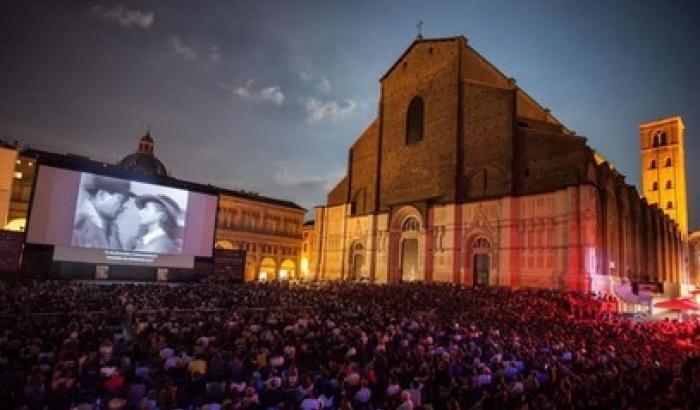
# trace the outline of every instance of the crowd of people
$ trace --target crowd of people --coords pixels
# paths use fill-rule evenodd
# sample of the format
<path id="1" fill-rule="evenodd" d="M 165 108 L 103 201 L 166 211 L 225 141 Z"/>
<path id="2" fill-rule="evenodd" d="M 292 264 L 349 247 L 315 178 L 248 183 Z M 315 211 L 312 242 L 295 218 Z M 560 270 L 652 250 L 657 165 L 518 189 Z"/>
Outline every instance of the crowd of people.
<path id="1" fill-rule="evenodd" d="M 696 321 L 635 321 L 597 314 L 593 296 L 546 290 L 514 290 L 499 288 L 465 288 L 444 284 L 377 285 L 338 283 L 292 285 L 276 284 L 99 285 L 61 281 L 0 282 L 0 407 L 32 409 L 304 409 L 463 409 L 700 409 L 700 324 Z M 683 348 L 676 343 L 678 338 L 691 341 Z"/>

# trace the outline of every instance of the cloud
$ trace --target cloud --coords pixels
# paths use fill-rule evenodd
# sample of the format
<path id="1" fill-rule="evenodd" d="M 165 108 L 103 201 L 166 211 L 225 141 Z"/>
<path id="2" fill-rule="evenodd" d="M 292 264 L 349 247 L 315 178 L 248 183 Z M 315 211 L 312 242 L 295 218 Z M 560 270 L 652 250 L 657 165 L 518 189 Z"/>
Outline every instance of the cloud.
<path id="1" fill-rule="evenodd" d="M 97 17 L 115 22 L 125 27 L 136 27 L 142 29 L 149 29 L 152 25 L 154 21 L 154 13 L 151 11 L 144 11 L 133 9 L 126 9 L 122 4 L 111 8 L 107 8 L 101 5 L 95 5 L 90 10 L 90 14 Z"/>
<path id="2" fill-rule="evenodd" d="M 168 38 L 167 42 L 172 51 L 177 55 L 181 57 L 189 60 L 193 60 L 198 58 L 198 54 L 196 49 L 193 46 L 183 43 L 181 39 L 177 35 L 173 35 Z"/>
<path id="3" fill-rule="evenodd" d="M 318 81 L 316 85 L 318 89 L 324 92 L 330 92 L 331 89 L 330 82 L 325 76 L 320 76 Z"/>
<path id="4" fill-rule="evenodd" d="M 209 60 L 210 62 L 215 64 L 220 62 L 221 60 L 221 55 L 219 46 L 215 44 L 216 45 L 211 45 L 209 51 Z"/>
<path id="5" fill-rule="evenodd" d="M 357 102 L 349 99 L 342 102 L 334 101 L 324 101 L 315 97 L 305 97 L 298 100 L 302 105 L 307 116 L 307 122 L 314 124 L 327 120 L 334 121 L 344 118 L 355 112 L 358 107 Z"/>
<path id="6" fill-rule="evenodd" d="M 316 89 L 319 91 L 326 93 L 330 92 L 331 88 L 331 84 L 327 77 L 321 74 L 316 73 L 310 69 L 306 68 L 299 72 L 299 76 L 302 81 L 306 82 L 313 83 Z"/>
<path id="7" fill-rule="evenodd" d="M 281 185 L 297 187 L 317 187 L 315 186 L 325 187 L 328 182 L 326 178 L 319 176 L 302 175 L 297 172 L 290 172 L 289 168 L 283 168 L 275 174 L 275 182 Z"/>
<path id="8" fill-rule="evenodd" d="M 269 102 L 279 106 L 281 106 L 285 100 L 285 96 L 280 86 L 274 85 L 258 89 L 254 88 L 254 79 L 249 79 L 244 86 L 232 87 L 221 84 L 221 86 L 235 95 L 245 100 L 248 100 L 256 102 Z"/>

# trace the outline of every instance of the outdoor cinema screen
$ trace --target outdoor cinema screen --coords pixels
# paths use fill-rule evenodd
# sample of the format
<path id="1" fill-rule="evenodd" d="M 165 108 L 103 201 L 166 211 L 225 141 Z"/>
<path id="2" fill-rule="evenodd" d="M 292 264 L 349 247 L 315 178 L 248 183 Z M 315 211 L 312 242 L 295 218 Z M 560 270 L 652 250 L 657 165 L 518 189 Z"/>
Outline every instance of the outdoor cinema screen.
<path id="1" fill-rule="evenodd" d="M 196 256 L 211 257 L 217 202 L 216 196 L 182 189 L 89 173 L 56 168 L 41 165 L 38 173 L 27 232 L 27 243 L 54 245 L 54 260 L 108 264 L 133 264 L 166 267 L 192 267 Z"/>

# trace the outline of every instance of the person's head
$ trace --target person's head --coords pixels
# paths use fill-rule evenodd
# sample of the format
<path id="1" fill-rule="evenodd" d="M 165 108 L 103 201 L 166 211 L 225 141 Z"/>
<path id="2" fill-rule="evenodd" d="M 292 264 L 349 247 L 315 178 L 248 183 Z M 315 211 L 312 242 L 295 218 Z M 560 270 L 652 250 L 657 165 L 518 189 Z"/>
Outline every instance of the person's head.
<path id="1" fill-rule="evenodd" d="M 124 210 L 124 206 L 131 196 L 129 181 L 102 176 L 85 174 L 83 187 L 89 197 L 89 199 L 101 217 L 108 219 L 114 219 Z"/>
<path id="2" fill-rule="evenodd" d="M 177 217 L 181 212 L 180 208 L 177 203 L 167 196 L 161 195 L 145 195 L 136 198 L 135 202 L 140 220 L 141 225 L 148 226 L 157 225 L 164 229 L 169 236 L 174 237 L 177 226 Z"/>

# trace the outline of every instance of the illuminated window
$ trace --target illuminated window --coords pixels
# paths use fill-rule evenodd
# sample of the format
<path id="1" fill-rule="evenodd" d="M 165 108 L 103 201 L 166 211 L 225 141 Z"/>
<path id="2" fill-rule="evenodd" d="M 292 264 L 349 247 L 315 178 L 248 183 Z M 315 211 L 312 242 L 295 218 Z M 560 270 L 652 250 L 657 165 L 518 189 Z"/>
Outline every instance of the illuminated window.
<path id="1" fill-rule="evenodd" d="M 671 189 L 672 187 L 672 181 L 668 180 L 670 181 L 667 181 L 665 186 L 667 190 L 668 189 Z"/>
<path id="2" fill-rule="evenodd" d="M 652 160 L 649 167 L 651 169 L 655 169 L 657 167 L 656 162 L 655 160 Z"/>
<path id="3" fill-rule="evenodd" d="M 406 123 L 406 145 L 415 143 L 423 139 L 424 117 L 424 103 L 422 97 L 416 96 L 411 101 L 407 110 Z"/>
<path id="4" fill-rule="evenodd" d="M 16 162 L 16 164 L 21 164 L 22 163 L 20 159 L 17 159 Z"/>
<path id="5" fill-rule="evenodd" d="M 412 217 L 406 219 L 403 224 L 402 227 L 402 231 L 406 232 L 407 231 L 419 231 L 420 227 L 420 225 L 417 219 Z"/>
<path id="6" fill-rule="evenodd" d="M 23 173 L 18 171 L 19 172 L 14 172 L 14 178 L 17 179 L 22 179 L 23 177 Z"/>

